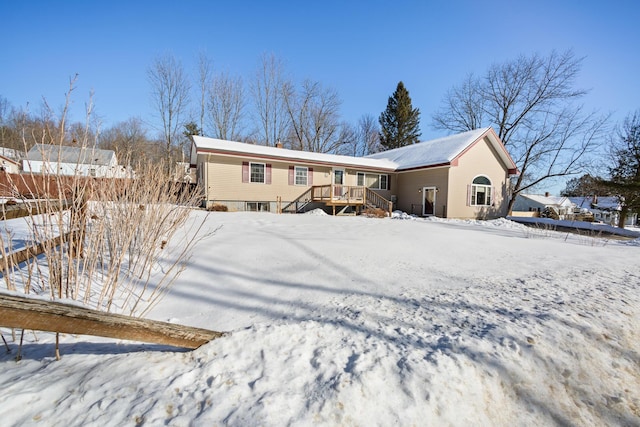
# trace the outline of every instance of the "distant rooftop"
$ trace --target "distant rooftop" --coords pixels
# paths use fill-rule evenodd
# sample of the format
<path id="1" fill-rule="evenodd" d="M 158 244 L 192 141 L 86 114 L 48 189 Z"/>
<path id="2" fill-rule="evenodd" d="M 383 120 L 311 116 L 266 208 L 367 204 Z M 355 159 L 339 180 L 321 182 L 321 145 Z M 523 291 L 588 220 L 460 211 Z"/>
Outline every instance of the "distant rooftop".
<path id="1" fill-rule="evenodd" d="M 46 144 L 35 144 L 28 152 L 25 159 L 35 161 L 44 161 L 65 163 L 74 164 L 109 165 L 115 156 L 115 152 L 111 150 L 104 150 L 91 147 L 82 147 L 62 146 Z"/>

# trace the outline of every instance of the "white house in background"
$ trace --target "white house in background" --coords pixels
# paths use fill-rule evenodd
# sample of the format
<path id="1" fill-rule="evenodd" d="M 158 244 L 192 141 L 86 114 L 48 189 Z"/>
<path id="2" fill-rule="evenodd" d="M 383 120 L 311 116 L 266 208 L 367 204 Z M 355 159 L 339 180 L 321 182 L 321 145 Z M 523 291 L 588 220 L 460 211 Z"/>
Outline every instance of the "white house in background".
<path id="1" fill-rule="evenodd" d="M 115 152 L 111 150 L 103 150 L 91 147 L 77 147 L 42 144 L 36 144 L 28 151 L 23 163 L 23 172 L 39 174 L 43 173 L 63 175 L 72 175 L 113 178 L 126 177 L 126 169 L 118 164 Z"/>
<path id="2" fill-rule="evenodd" d="M 595 221 L 602 222 L 610 225 L 617 226 L 621 209 L 620 203 L 617 197 L 586 196 L 584 197 L 570 197 L 571 201 L 577 205 L 580 209 L 590 211 L 593 215 Z M 625 226 L 632 226 L 637 224 L 638 213 L 628 212 L 625 222 Z"/>
<path id="3" fill-rule="evenodd" d="M 19 173 L 20 169 L 20 160 L 24 157 L 24 153 L 18 150 L 2 147 L 0 147 L 0 170 L 9 173 Z"/>
<path id="4" fill-rule="evenodd" d="M 5 155 L 0 155 L 0 172 L 5 172 L 13 174 L 21 172 L 20 171 L 20 163 L 8 157 L 3 156 Z"/>
<path id="5" fill-rule="evenodd" d="M 550 196 L 548 192 L 544 195 L 522 194 L 517 194 L 512 210 L 515 216 L 519 212 L 529 212 L 536 216 L 548 215 L 556 219 L 569 219 L 575 213 L 576 206 L 569 198 L 565 197 Z"/>

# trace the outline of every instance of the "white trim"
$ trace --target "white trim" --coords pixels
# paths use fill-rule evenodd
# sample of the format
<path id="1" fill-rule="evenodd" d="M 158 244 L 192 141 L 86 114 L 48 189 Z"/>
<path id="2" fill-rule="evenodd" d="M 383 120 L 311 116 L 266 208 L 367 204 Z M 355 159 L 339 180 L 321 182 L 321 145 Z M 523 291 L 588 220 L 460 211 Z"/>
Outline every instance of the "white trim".
<path id="1" fill-rule="evenodd" d="M 390 174 L 386 173 L 372 172 L 356 171 L 356 185 L 361 186 L 367 187 L 373 190 L 390 190 L 389 185 L 389 178 Z M 378 175 L 378 187 L 369 187 L 367 184 L 367 175 Z M 381 180 L 382 175 L 386 177 L 386 184 L 384 188 L 381 186 L 382 178 Z M 362 186 L 359 182 L 359 176 L 364 175 L 363 183 Z"/>
<path id="2" fill-rule="evenodd" d="M 341 168 L 333 167 L 331 176 L 332 180 L 331 181 L 333 185 L 346 185 L 345 183 L 345 179 L 346 173 L 344 168 Z M 336 183 L 335 180 L 335 172 L 337 171 L 341 171 L 342 173 L 342 182 L 340 183 Z"/>
<path id="3" fill-rule="evenodd" d="M 436 214 L 436 207 L 437 191 L 437 187 L 433 186 L 426 186 L 422 188 L 422 216 L 435 216 Z M 434 197 L 433 200 L 433 213 L 429 214 L 425 213 L 425 197 L 427 193 L 428 190 L 433 190 Z"/>
<path id="4" fill-rule="evenodd" d="M 253 184 L 266 184 L 266 163 L 256 162 L 251 162 L 250 160 L 249 165 L 249 179 L 248 183 Z M 263 181 L 261 182 L 252 180 L 252 165 L 262 165 L 263 167 Z"/>
<path id="5" fill-rule="evenodd" d="M 479 207 L 493 206 L 494 198 L 495 197 L 494 192 L 492 180 L 486 175 L 482 174 L 476 176 L 472 179 L 471 186 L 471 190 L 470 205 L 473 206 L 481 206 Z M 485 204 L 477 204 L 477 189 L 480 187 L 485 189 Z M 475 184 L 474 181 L 479 177 L 486 178 L 489 182 L 489 184 Z M 486 194 L 489 195 L 487 204 L 487 200 Z"/>
<path id="6" fill-rule="evenodd" d="M 300 166 L 294 165 L 294 169 L 293 184 L 297 186 L 308 186 L 309 179 L 309 168 L 305 166 Z M 300 169 L 304 169 L 305 171 L 305 182 L 306 183 L 302 184 L 297 183 L 297 170 Z"/>

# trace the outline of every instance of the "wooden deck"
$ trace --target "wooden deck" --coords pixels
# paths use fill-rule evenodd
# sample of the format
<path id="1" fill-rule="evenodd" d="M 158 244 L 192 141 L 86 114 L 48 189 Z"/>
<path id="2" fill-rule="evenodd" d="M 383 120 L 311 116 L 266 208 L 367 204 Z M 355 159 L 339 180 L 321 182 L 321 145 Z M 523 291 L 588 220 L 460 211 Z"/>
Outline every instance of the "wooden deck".
<path id="1" fill-rule="evenodd" d="M 392 203 L 368 188 L 363 186 L 357 186 L 333 185 L 313 186 L 311 189 L 311 200 L 315 202 L 321 202 L 333 208 L 333 214 L 336 215 L 336 207 L 346 207 L 351 206 L 358 210 L 364 207 L 373 207 L 382 209 L 387 212 L 391 217 L 392 209 Z"/>

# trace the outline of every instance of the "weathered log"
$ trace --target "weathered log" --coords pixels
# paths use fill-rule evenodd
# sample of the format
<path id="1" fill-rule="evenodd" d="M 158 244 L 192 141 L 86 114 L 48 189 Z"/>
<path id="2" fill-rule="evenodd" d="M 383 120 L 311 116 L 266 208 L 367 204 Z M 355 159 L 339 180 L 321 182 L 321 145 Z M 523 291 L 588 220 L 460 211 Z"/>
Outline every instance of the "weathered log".
<path id="1" fill-rule="evenodd" d="M 7 294 L 0 294 L 0 327 L 6 327 L 84 335 L 89 335 L 136 341 L 194 349 L 216 338 L 221 337 L 224 333 L 198 328 L 104 312 L 52 301 L 47 301 Z"/>

